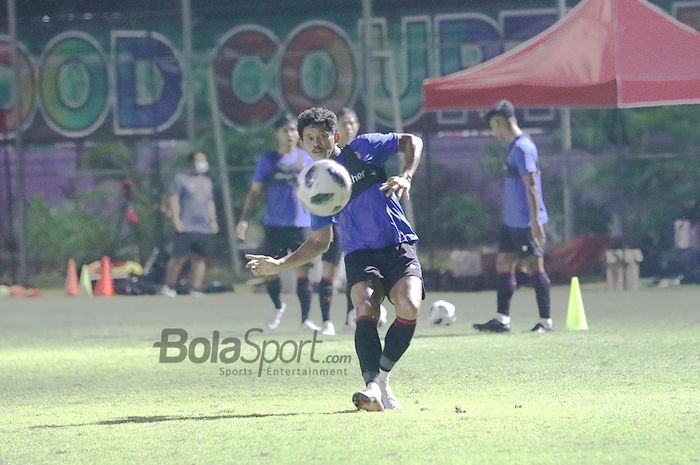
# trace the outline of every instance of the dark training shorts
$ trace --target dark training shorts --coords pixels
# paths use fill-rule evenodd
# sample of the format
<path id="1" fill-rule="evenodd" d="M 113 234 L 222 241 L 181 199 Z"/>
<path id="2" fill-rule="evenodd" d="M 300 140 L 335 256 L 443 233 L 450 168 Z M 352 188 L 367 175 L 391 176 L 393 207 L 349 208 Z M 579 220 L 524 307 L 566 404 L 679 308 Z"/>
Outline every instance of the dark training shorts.
<path id="1" fill-rule="evenodd" d="M 173 253 L 173 257 L 183 257 L 192 254 L 199 255 L 205 257 L 209 257 L 213 256 L 213 234 L 197 233 L 191 233 L 184 232 L 176 234 L 174 238 Z"/>
<path id="2" fill-rule="evenodd" d="M 408 276 L 416 276 L 422 280 L 422 269 L 417 256 L 415 244 L 401 243 L 381 249 L 365 249 L 352 252 L 345 256 L 345 263 L 347 278 L 347 285 L 349 289 L 358 282 L 369 281 L 380 281 L 384 286 L 387 297 L 395 284 L 401 279 Z"/>
<path id="3" fill-rule="evenodd" d="M 333 233 L 333 240 L 330 245 L 328 250 L 322 254 L 322 261 L 333 264 L 337 266 L 340 262 L 342 254 L 343 244 L 341 232 L 339 227 L 334 223 L 332 227 Z"/>
<path id="4" fill-rule="evenodd" d="M 306 228 L 298 227 L 277 227 L 265 226 L 264 231 L 264 239 L 260 253 L 275 258 L 281 258 L 285 256 L 290 252 L 295 250 L 301 246 L 308 236 L 308 232 Z"/>
<path id="5" fill-rule="evenodd" d="M 504 253 L 510 253 L 515 254 L 522 258 L 533 255 L 537 257 L 544 257 L 544 242 L 539 247 L 532 238 L 530 228 L 515 228 L 502 225 L 499 238 L 498 251 Z"/>

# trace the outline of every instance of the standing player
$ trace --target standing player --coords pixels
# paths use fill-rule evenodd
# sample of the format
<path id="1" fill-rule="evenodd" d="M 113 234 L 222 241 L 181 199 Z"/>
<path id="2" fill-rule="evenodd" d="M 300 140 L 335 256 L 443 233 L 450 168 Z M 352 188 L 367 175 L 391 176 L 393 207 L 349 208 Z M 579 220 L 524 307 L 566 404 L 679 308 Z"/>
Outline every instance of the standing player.
<path id="1" fill-rule="evenodd" d="M 497 294 L 497 312 L 494 318 L 483 324 L 473 324 L 476 330 L 486 332 L 510 332 L 510 303 L 516 287 L 515 271 L 519 263 L 525 264 L 529 275 L 534 285 L 540 320 L 532 329 L 533 332 L 548 332 L 552 330 L 552 320 L 550 314 L 550 281 L 544 269 L 543 259 L 545 240 L 544 224 L 549 220 L 542 196 L 541 175 L 538 163 L 538 151 L 532 140 L 522 132 L 517 123 L 513 106 L 508 100 L 502 100 L 488 111 L 485 118 L 496 138 L 508 144 L 505 155 L 505 169 L 503 201 L 503 221 L 499 241 L 499 250 L 496 261 L 498 275 Z"/>
<path id="2" fill-rule="evenodd" d="M 352 399 L 357 408 L 372 411 L 381 411 L 385 408 L 401 408 L 389 385 L 390 371 L 409 346 L 415 330 L 417 316 L 423 296 L 422 270 L 414 247 L 418 237 L 407 220 L 398 199 L 409 192 L 412 178 L 420 161 L 423 144 L 421 139 L 411 134 L 364 134 L 352 141 L 342 150 L 337 146 L 340 139 L 335 113 L 327 109 L 316 107 L 302 112 L 298 118 L 298 128 L 304 147 L 314 159 L 331 158 L 346 167 L 353 178 L 352 197 L 346 207 L 335 217 L 312 217 L 312 235 L 297 250 L 282 258 L 247 254 L 249 261 L 246 266 L 257 275 L 276 274 L 281 270 L 305 264 L 327 249 L 332 239 L 332 223 L 337 221 L 344 236 L 345 264 L 352 298 L 357 314 L 355 345 L 366 389 L 354 393 Z M 383 350 L 377 329 L 380 303 L 386 296 L 395 305 L 396 318 L 386 334 Z M 405 165 L 401 175 L 387 178 L 382 167 L 389 157 L 396 155 L 399 150 L 405 154 Z"/>
<path id="3" fill-rule="evenodd" d="M 350 108 L 346 107 L 342 107 L 336 114 L 338 123 L 338 129 L 340 133 L 340 139 L 338 143 L 339 147 L 343 147 L 350 143 L 358 134 L 360 127 L 359 121 L 356 112 Z"/>
<path id="4" fill-rule="evenodd" d="M 262 252 L 273 257 L 283 257 L 291 250 L 297 249 L 306 239 L 310 218 L 308 211 L 301 205 L 296 195 L 296 180 L 299 172 L 312 161 L 309 155 L 297 147 L 298 137 L 295 118 L 291 115 L 284 115 L 275 126 L 275 133 L 278 149 L 261 154 L 256 164 L 250 188 L 246 196 L 241 217 L 236 229 L 239 240 L 245 240 L 249 219 L 263 191 L 267 190 L 267 204 L 263 222 L 265 230 Z M 308 266 L 299 266 L 297 270 L 297 294 L 301 308 L 301 319 L 303 328 L 315 331 L 322 329 L 309 319 L 312 293 Z M 266 285 L 268 293 L 275 307 L 273 318 L 267 325 L 270 330 L 278 328 L 287 305 L 281 299 L 281 280 L 276 274 L 267 279 Z"/>
<path id="5" fill-rule="evenodd" d="M 206 153 L 197 150 L 188 155 L 190 170 L 177 175 L 170 186 L 169 207 L 175 234 L 173 255 L 167 264 L 165 285 L 161 288 L 161 294 L 170 297 L 177 297 L 176 284 L 185 261 L 190 260 L 190 295 L 197 297 L 204 296 L 202 289 L 207 265 L 207 257 L 212 256 L 212 242 L 214 235 L 218 233 L 219 229 L 213 195 L 212 181 L 206 174 L 209 168 Z"/>

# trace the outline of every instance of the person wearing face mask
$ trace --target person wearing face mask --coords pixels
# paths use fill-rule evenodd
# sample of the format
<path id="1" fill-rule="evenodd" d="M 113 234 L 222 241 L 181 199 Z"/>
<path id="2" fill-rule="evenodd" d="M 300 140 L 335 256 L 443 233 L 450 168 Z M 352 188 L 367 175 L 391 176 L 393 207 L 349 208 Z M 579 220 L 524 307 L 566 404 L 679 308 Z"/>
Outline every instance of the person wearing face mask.
<path id="1" fill-rule="evenodd" d="M 209 168 L 206 154 L 200 150 L 189 154 L 190 170 L 177 175 L 170 187 L 169 203 L 175 235 L 173 253 L 166 270 L 166 282 L 161 291 L 164 296 L 175 297 L 177 293 L 175 288 L 179 274 L 185 262 L 190 259 L 190 295 L 197 297 L 203 296 L 202 288 L 207 265 L 206 258 L 212 256 L 212 238 L 219 230 L 213 195 L 212 181 L 206 174 Z"/>

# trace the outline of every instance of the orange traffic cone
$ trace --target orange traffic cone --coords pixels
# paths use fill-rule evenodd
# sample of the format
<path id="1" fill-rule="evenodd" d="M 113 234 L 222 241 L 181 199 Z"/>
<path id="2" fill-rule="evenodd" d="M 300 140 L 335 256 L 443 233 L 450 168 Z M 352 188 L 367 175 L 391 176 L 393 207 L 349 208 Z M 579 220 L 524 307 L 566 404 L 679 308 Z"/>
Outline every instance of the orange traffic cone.
<path id="1" fill-rule="evenodd" d="M 69 296 L 78 296 L 78 279 L 76 261 L 72 258 L 68 260 L 66 277 L 65 284 L 65 294 Z"/>
<path id="2" fill-rule="evenodd" d="M 111 262 L 108 256 L 104 256 L 101 260 L 101 274 L 100 278 L 97 282 L 95 287 L 94 296 L 115 296 L 114 288 L 114 284 L 111 275 Z"/>

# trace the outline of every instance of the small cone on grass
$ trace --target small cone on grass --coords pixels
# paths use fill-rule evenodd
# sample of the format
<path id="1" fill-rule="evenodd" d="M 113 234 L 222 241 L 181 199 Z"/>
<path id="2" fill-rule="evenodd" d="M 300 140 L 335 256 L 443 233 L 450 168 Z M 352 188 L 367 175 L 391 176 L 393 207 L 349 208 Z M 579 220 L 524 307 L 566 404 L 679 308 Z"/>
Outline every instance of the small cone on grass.
<path id="1" fill-rule="evenodd" d="M 81 268 L 79 287 L 81 294 L 87 296 L 92 297 L 93 295 L 92 283 L 88 266 L 84 264 Z"/>
<path id="2" fill-rule="evenodd" d="M 567 312 L 566 327 L 567 330 L 587 330 L 588 326 L 581 294 L 578 277 L 573 277 L 571 281 L 569 300 Z"/>
<path id="3" fill-rule="evenodd" d="M 114 285 L 113 280 L 111 276 L 111 262 L 108 256 L 104 256 L 101 260 L 101 274 L 100 278 L 97 282 L 94 293 L 95 296 L 115 296 Z"/>
<path id="4" fill-rule="evenodd" d="M 78 280 L 77 269 L 75 259 L 71 258 L 68 261 L 67 268 L 65 284 L 65 294 L 69 296 L 78 296 Z"/>

